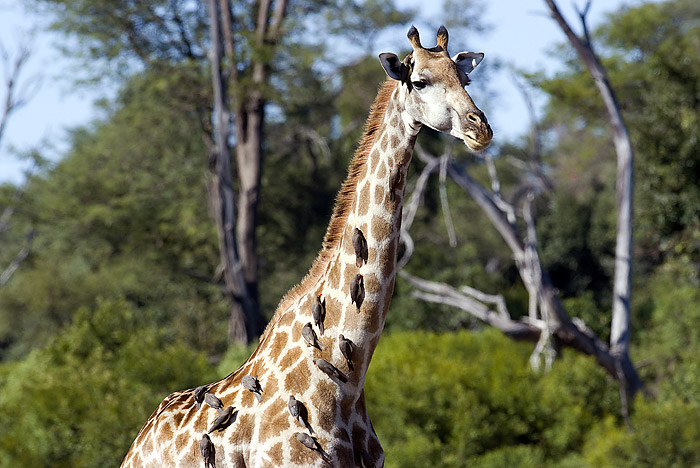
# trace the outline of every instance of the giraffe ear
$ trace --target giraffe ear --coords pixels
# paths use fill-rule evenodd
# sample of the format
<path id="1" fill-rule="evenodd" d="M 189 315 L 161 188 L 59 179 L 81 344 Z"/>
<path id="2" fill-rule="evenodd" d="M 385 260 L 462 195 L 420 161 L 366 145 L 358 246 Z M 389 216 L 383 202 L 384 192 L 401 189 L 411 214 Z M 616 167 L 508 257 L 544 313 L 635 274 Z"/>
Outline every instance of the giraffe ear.
<path id="1" fill-rule="evenodd" d="M 397 55 L 392 53 L 383 53 L 378 56 L 385 71 L 390 78 L 397 80 L 402 80 L 403 74 L 404 76 L 403 69 L 405 66 L 399 59 Z"/>
<path id="2" fill-rule="evenodd" d="M 459 69 L 467 75 L 471 73 L 483 59 L 484 55 L 483 53 L 467 52 L 460 52 L 452 58 L 455 63 Z"/>

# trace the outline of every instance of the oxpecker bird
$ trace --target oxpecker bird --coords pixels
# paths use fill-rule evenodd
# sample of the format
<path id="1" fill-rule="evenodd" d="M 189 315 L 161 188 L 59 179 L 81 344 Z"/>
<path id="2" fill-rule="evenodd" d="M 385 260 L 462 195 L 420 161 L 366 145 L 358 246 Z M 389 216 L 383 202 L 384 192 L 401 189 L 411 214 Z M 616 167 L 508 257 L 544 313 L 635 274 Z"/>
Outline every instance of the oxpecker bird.
<path id="1" fill-rule="evenodd" d="M 204 399 L 204 396 L 208 388 L 207 386 L 198 386 L 198 387 L 194 389 L 193 394 L 194 400 L 196 401 L 196 405 L 197 409 L 201 409 L 200 408 Z"/>
<path id="2" fill-rule="evenodd" d="M 253 377 L 249 375 L 243 377 L 241 382 L 243 386 L 251 392 L 254 393 L 258 401 L 258 402 L 262 402 L 262 391 L 263 391 L 257 378 Z"/>
<path id="3" fill-rule="evenodd" d="M 323 351 L 326 347 L 320 343 L 317 336 L 312 327 L 310 322 L 303 326 L 302 331 L 302 336 L 307 343 L 307 346 L 311 346 Z"/>
<path id="4" fill-rule="evenodd" d="M 339 347 L 342 354 L 346 360 L 349 370 L 352 371 L 353 369 L 352 356 L 354 348 L 354 344 L 349 340 L 345 338 L 341 333 L 339 336 Z"/>
<path id="5" fill-rule="evenodd" d="M 343 373 L 330 363 L 324 359 L 320 358 L 315 358 L 313 361 L 320 370 L 326 374 L 335 382 L 339 384 L 346 383 L 348 379 Z"/>
<path id="6" fill-rule="evenodd" d="M 300 402 L 292 395 L 290 395 L 288 403 L 288 408 L 290 413 L 294 419 L 298 420 L 299 416 L 299 410 Z"/>
<path id="7" fill-rule="evenodd" d="M 322 457 L 327 463 L 330 462 L 328 455 L 324 451 L 315 439 L 306 433 L 297 432 L 293 434 L 297 440 L 306 447 L 312 450 L 318 451 Z"/>
<path id="8" fill-rule="evenodd" d="M 350 285 L 350 289 L 351 303 L 355 303 L 359 312 L 362 303 L 363 302 L 365 293 L 364 286 L 364 282 L 363 275 L 357 274 L 352 280 Z"/>
<path id="9" fill-rule="evenodd" d="M 233 406 L 228 406 L 222 411 L 220 413 L 216 418 L 207 432 L 207 433 L 211 433 L 216 430 L 221 431 L 225 429 L 233 422 L 234 408 Z"/>
<path id="10" fill-rule="evenodd" d="M 401 171 L 402 167 L 402 163 L 399 162 L 397 166 L 393 169 L 390 175 L 390 186 L 389 184 L 390 192 L 390 200 L 394 201 L 396 197 L 396 193 L 400 184 L 402 180 L 402 173 Z"/>
<path id="11" fill-rule="evenodd" d="M 297 432 L 293 434 L 297 440 L 309 449 L 321 451 L 320 447 L 315 439 L 306 433 Z"/>
<path id="12" fill-rule="evenodd" d="M 306 408 L 302 402 L 298 400 L 291 394 L 288 403 L 288 408 L 291 415 L 296 420 L 308 429 L 311 434 L 315 433 L 308 423 L 308 412 Z"/>
<path id="13" fill-rule="evenodd" d="M 199 445 L 201 455 L 204 461 L 204 468 L 215 468 L 215 449 L 213 444 L 211 440 L 207 434 L 203 434 L 202 438 Z"/>
<path id="14" fill-rule="evenodd" d="M 223 407 L 223 405 L 220 399 L 214 395 L 208 392 L 204 394 L 204 402 L 210 406 L 211 407 L 215 409 L 220 413 Z"/>
<path id="15" fill-rule="evenodd" d="M 314 324 L 319 328 L 319 332 L 322 337 L 324 333 L 324 322 L 326 313 L 325 300 L 321 298 L 321 295 L 318 295 L 315 299 L 312 308 L 312 313 Z"/>
<path id="16" fill-rule="evenodd" d="M 353 234 L 352 242 L 353 246 L 356 256 L 356 265 L 358 268 L 362 266 L 363 263 L 367 264 L 368 256 L 368 247 L 366 239 L 363 233 L 359 228 L 355 228 Z"/>

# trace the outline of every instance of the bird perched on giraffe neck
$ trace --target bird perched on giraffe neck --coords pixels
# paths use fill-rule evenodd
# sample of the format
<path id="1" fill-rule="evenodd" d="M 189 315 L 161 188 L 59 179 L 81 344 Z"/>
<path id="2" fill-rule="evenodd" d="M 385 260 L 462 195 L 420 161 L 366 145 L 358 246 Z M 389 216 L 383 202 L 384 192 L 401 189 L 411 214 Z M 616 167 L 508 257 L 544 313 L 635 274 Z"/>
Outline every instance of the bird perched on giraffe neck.
<path id="1" fill-rule="evenodd" d="M 254 394 L 258 402 L 262 402 L 262 394 L 263 390 L 257 378 L 247 375 L 243 377 L 241 382 L 244 387 Z"/>

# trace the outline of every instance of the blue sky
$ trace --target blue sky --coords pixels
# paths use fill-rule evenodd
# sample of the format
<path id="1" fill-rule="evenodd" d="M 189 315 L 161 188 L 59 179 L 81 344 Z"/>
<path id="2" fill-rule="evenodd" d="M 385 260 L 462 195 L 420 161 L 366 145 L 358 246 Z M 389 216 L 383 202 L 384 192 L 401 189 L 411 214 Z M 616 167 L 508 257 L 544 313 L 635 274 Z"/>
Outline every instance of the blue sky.
<path id="1" fill-rule="evenodd" d="M 33 54 L 23 76 L 26 80 L 38 76 L 42 85 L 26 106 L 17 111 L 12 117 L 0 145 L 0 182 L 20 182 L 26 164 L 15 156 L 16 151 L 24 151 L 36 147 L 45 155 L 57 159 L 66 149 L 67 129 L 87 123 L 98 115 L 92 105 L 96 99 L 110 95 L 115 90 L 76 88 L 72 82 L 75 64 L 62 57 L 55 46 L 62 38 L 46 31 L 47 20 L 23 11 L 16 0 L 0 0 L 0 40 L 10 53 L 17 50 L 19 42 L 33 29 Z M 564 40 L 563 34 L 546 14 L 544 0 L 482 0 L 484 22 L 491 27 L 488 33 L 471 36 L 468 48 L 486 53 L 485 63 L 496 60 L 520 69 L 554 71 L 558 63 L 549 56 L 554 45 Z M 495 141 L 514 138 L 523 134 L 528 129 L 529 117 L 525 105 L 507 69 L 489 76 L 489 87 L 500 94 L 494 99 L 488 99 L 470 88 L 472 96 L 477 104 L 487 115 L 495 134 Z M 435 29 L 440 21 L 438 2 L 427 2 L 420 0 L 397 0 L 398 4 L 412 4 L 430 20 L 415 22 L 416 27 L 426 34 L 424 42 L 429 43 L 427 32 Z M 616 10 L 624 4 L 635 5 L 642 1 L 606 0 L 594 0 L 589 15 L 589 24 L 592 29 L 604 19 L 604 14 Z M 570 0 L 558 0 L 559 5 L 571 24 L 578 28 L 577 18 Z M 392 40 L 390 44 L 377 41 L 377 53 L 391 50 L 396 41 Z M 0 90 L 0 103 L 5 99 L 3 86 Z M 475 83 L 479 78 L 478 68 L 472 76 Z"/>

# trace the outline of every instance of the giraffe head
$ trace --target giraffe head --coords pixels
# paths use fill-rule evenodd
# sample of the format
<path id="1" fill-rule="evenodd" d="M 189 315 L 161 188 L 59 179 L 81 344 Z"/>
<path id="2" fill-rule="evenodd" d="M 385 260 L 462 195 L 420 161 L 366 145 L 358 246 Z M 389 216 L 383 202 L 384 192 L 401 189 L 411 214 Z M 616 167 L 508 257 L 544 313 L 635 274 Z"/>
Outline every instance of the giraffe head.
<path id="1" fill-rule="evenodd" d="M 484 57 L 484 53 L 460 52 L 451 58 L 447 52 L 448 32 L 442 25 L 437 34 L 437 46 L 426 50 L 421 44 L 418 32 L 414 26 L 407 32 L 414 51 L 402 62 L 394 53 L 383 53 L 379 56 L 383 67 L 389 77 L 400 81 L 403 92 L 406 116 L 412 125 L 421 124 L 462 139 L 470 149 L 477 151 L 485 149 L 489 144 L 493 134 L 484 114 L 474 103 L 464 88 L 469 82 L 469 75 Z"/>

